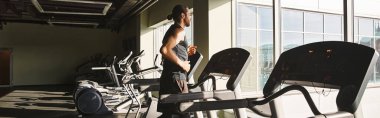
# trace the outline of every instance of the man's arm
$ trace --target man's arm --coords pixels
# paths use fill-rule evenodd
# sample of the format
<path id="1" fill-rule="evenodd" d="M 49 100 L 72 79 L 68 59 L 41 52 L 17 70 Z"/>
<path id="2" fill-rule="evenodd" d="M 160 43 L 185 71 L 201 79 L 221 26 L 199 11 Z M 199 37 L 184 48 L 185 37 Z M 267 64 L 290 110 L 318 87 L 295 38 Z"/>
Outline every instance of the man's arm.
<path id="1" fill-rule="evenodd" d="M 175 36 L 170 36 L 167 43 L 163 45 L 160 49 L 160 51 L 162 55 L 165 59 L 167 59 L 172 62 L 178 65 L 184 70 L 187 72 L 190 70 L 190 66 L 189 61 L 183 61 L 179 59 L 172 49 L 178 44 L 177 39 L 177 37 Z"/>

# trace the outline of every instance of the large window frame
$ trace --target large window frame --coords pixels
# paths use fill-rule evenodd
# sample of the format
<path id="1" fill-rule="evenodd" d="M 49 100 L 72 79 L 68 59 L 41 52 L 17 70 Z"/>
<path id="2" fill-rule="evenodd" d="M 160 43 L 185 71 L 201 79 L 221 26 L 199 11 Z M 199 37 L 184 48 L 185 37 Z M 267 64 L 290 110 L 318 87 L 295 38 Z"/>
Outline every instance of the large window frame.
<path id="1" fill-rule="evenodd" d="M 248 70 L 254 70 L 254 72 L 252 73 L 246 72 L 243 78 L 256 78 L 268 76 L 269 75 L 259 73 L 265 71 L 270 71 L 273 65 L 273 61 L 271 61 L 273 57 L 273 55 L 267 56 L 263 56 L 267 58 L 265 59 L 261 59 L 260 60 L 259 55 L 263 55 L 262 52 L 267 50 L 260 50 L 262 49 L 261 44 L 265 41 L 259 40 L 263 36 L 269 37 L 265 35 L 262 34 L 264 33 L 268 33 L 269 31 L 271 35 L 273 32 L 272 27 L 271 25 L 269 29 L 267 26 L 263 28 L 259 25 L 261 16 L 257 13 L 263 11 L 267 8 L 270 8 L 270 6 L 261 5 L 261 6 L 254 5 L 247 3 L 237 3 L 237 6 L 242 5 L 253 8 L 255 12 L 255 16 L 252 16 L 255 18 L 255 22 L 253 26 L 254 27 L 239 27 L 239 23 L 235 23 L 237 24 L 236 29 L 236 40 L 234 43 L 234 47 L 241 47 L 245 48 L 253 53 L 253 59 L 248 68 Z M 263 87 L 260 86 L 263 81 L 257 80 L 251 80 L 243 79 L 241 83 L 245 83 L 241 85 L 241 89 L 242 87 L 243 92 L 248 92 L 249 90 L 248 91 L 243 88 L 246 88 L 256 90 L 258 90 Z M 253 37 L 255 38 L 254 41 L 249 41 L 248 43 L 254 43 L 254 46 L 247 46 L 247 41 L 243 43 L 239 42 L 240 33 L 244 31 L 254 33 Z M 266 68 L 258 68 L 261 66 L 266 66 Z M 250 84 L 254 84 L 257 86 L 250 86 Z M 238 7 L 237 8 L 236 12 L 240 11 Z M 237 18 L 236 18 L 238 22 L 241 19 Z M 264 62 L 265 63 L 260 63 L 260 62 Z M 249 74 L 251 75 L 247 75 L 247 73 Z M 272 35 L 269 36 L 272 37 Z"/>
<path id="2" fill-rule="evenodd" d="M 317 37 L 322 37 L 322 41 L 345 41 L 344 35 L 345 29 L 344 31 L 345 24 L 344 13 L 339 13 L 336 11 L 330 12 L 326 11 L 322 11 L 304 10 L 294 8 L 282 7 L 281 9 L 282 15 L 285 10 L 294 10 L 302 13 L 302 17 L 303 21 L 302 23 L 303 27 L 302 31 L 288 31 L 284 30 L 283 19 L 280 21 L 282 22 L 280 51 L 282 52 L 285 51 L 283 45 L 285 33 L 298 33 L 302 34 L 302 44 L 311 43 L 304 39 L 311 35 L 317 35 Z M 259 28 L 258 14 L 259 16 L 258 8 L 263 7 L 272 7 L 269 0 L 265 2 L 261 1 L 238 0 L 236 3 L 236 16 L 235 14 L 236 20 L 235 24 L 236 33 L 233 47 L 239 47 L 239 30 L 250 30 L 255 32 L 255 43 L 254 47 L 256 48 L 257 55 L 259 55 L 259 44 L 260 36 L 259 31 L 266 31 L 265 30 Z M 241 24 L 237 23 L 239 20 L 239 5 L 244 5 L 251 6 L 256 8 L 255 19 L 256 17 L 255 24 L 255 28 L 242 28 Z M 322 28 L 322 32 L 315 32 L 306 30 L 305 21 L 305 14 L 310 14 L 318 14 L 322 15 L 323 24 Z M 353 41 L 357 43 L 361 43 L 357 40 L 361 39 L 358 37 L 363 36 L 370 37 L 371 39 L 370 47 L 375 48 L 375 41 L 380 39 L 380 18 L 372 18 L 373 23 L 372 24 L 374 30 L 372 35 L 358 35 L 357 31 L 359 31 L 358 27 L 354 27 L 355 36 Z M 246 82 L 249 83 L 255 83 L 256 87 L 253 87 L 255 92 L 259 92 L 260 88 L 264 85 L 259 85 L 261 80 L 259 78 L 259 72 L 257 72 L 255 82 Z M 340 24 L 331 24 L 336 27 L 340 27 L 340 30 L 335 29 L 332 31 L 330 30 L 328 22 L 332 22 L 337 20 L 340 20 Z M 259 56 L 254 56 L 254 62 L 250 62 L 255 64 L 256 70 L 259 71 L 260 67 Z M 380 79 L 373 78 L 369 84 L 371 86 L 380 86 Z M 378 23 L 379 31 L 375 31 L 376 29 L 375 23 Z M 359 25 L 358 20 L 356 20 L 355 25 Z M 361 18 L 363 17 L 355 16 L 355 19 Z M 377 76 L 380 76 L 380 70 Z M 242 85 L 242 89 L 245 87 Z M 274 31 L 272 30 L 266 30 L 269 31 Z M 247 91 L 246 89 L 242 92 Z M 272 49 L 275 50 L 275 47 Z M 250 85 L 245 85 L 248 86 Z"/>
<path id="3" fill-rule="evenodd" d="M 376 43 L 380 43 L 380 18 L 374 18 L 358 16 L 355 16 L 354 25 L 355 30 L 354 33 L 354 42 L 360 44 L 365 45 L 369 47 L 373 48 L 378 52 L 380 51 L 380 47 L 378 47 L 377 48 Z M 374 71 L 374 78 L 370 79 L 369 83 L 367 84 L 371 85 L 368 87 L 380 87 L 380 65 L 376 65 Z M 364 28 L 372 27 L 369 29 L 363 29 L 366 30 L 372 30 L 368 35 L 366 31 L 361 31 L 363 27 L 362 26 L 363 23 L 361 23 L 362 20 L 366 20 L 370 22 L 370 26 L 364 26 Z M 369 41 L 362 41 L 366 39 Z M 376 23 L 377 21 L 377 25 Z"/>
<path id="4" fill-rule="evenodd" d="M 234 43 L 234 47 L 242 47 L 240 46 L 247 47 L 241 44 L 240 39 L 242 30 L 250 31 L 255 34 L 254 37 L 254 41 L 247 41 L 250 42 L 254 42 L 252 47 L 256 49 L 252 52 L 254 60 L 251 62 L 251 66 L 254 66 L 254 69 L 249 70 L 251 71 L 253 70 L 256 72 L 246 72 L 254 75 L 247 77 L 242 78 L 258 78 L 254 80 L 242 80 L 244 84 L 241 84 L 243 92 L 254 91 L 261 91 L 266 81 L 265 77 L 269 77 L 269 75 L 274 66 L 273 61 L 270 62 L 273 64 L 266 64 L 267 62 L 261 60 L 265 60 L 261 53 L 262 47 L 260 47 L 261 39 L 261 32 L 269 32 L 273 33 L 273 28 L 266 29 L 262 29 L 260 24 L 260 10 L 258 9 L 265 8 L 272 10 L 270 5 L 266 5 L 256 4 L 244 2 L 238 2 L 236 7 L 237 11 L 236 19 L 236 39 Z M 318 12 L 303 10 L 299 10 L 286 8 L 282 8 L 282 11 L 295 11 L 302 14 L 300 18 L 302 19 L 302 23 L 300 24 L 301 28 L 297 28 L 300 30 L 294 31 L 285 30 L 283 25 L 282 32 L 282 39 L 288 35 L 286 34 L 293 34 L 291 33 L 299 34 L 300 45 L 306 44 L 305 36 L 313 35 L 317 35 L 323 38 L 319 41 L 324 41 L 328 38 L 325 36 L 335 36 L 339 37 L 338 40 L 343 41 L 343 33 L 342 35 L 343 27 L 343 17 L 339 14 Z M 321 32 L 306 31 L 305 18 L 305 14 L 314 14 L 321 15 L 322 24 Z M 245 27 L 239 22 L 244 20 L 239 18 L 240 12 L 242 6 L 247 7 L 251 7 L 254 12 L 253 15 L 254 20 L 253 21 L 254 27 Z M 325 32 L 326 23 L 325 22 L 326 19 L 325 16 L 331 16 L 339 16 L 340 23 L 338 27 L 340 28 L 340 33 L 333 33 Z M 281 40 L 280 48 L 281 52 L 285 51 L 283 46 L 284 40 Z M 271 53 L 270 51 L 271 58 L 269 59 L 273 59 L 274 56 L 272 52 L 276 49 L 272 46 Z M 246 85 L 248 84 L 253 84 L 256 86 L 252 88 L 252 85 Z M 270 65 L 268 68 L 261 65 Z M 274 45 L 272 40 L 270 44 Z M 284 23 L 284 20 L 280 21 Z M 246 45 L 248 43 L 243 43 Z M 314 42 L 312 41 L 307 43 Z M 248 88 L 249 90 L 245 90 Z"/>
<path id="5" fill-rule="evenodd" d="M 326 22 L 325 15 L 339 15 L 341 22 L 340 27 L 340 32 L 327 32 L 325 27 L 331 26 L 323 23 L 323 33 L 313 32 L 305 32 L 305 24 L 302 32 L 297 32 L 288 31 L 293 33 L 302 33 L 303 42 L 305 42 L 306 34 L 311 33 L 309 34 L 323 35 L 323 40 L 328 39 L 331 37 L 335 37 L 341 41 L 358 43 L 362 43 L 358 40 L 363 40 L 358 37 L 370 37 L 370 41 L 369 46 L 376 49 L 376 40 L 380 41 L 380 15 L 376 16 L 370 16 L 364 15 L 367 17 L 371 17 L 373 22 L 371 28 L 372 26 L 373 33 L 369 35 L 370 34 L 363 35 L 357 34 L 360 30 L 356 27 L 360 25 L 359 21 L 354 21 L 354 19 L 359 19 L 364 16 L 354 16 L 353 4 L 353 0 L 341 1 L 339 2 L 343 2 L 338 4 L 343 6 L 342 10 L 332 11 L 327 10 L 329 9 L 317 10 L 303 9 L 284 7 L 280 7 L 281 10 L 277 9 L 278 5 L 278 2 L 274 0 L 238 0 L 235 5 L 236 9 L 235 15 L 233 15 L 237 20 L 238 18 L 238 5 L 243 4 L 247 4 L 261 6 L 268 6 L 275 10 L 273 16 L 274 16 L 273 20 L 278 20 L 272 24 L 283 24 L 278 21 L 280 15 L 276 13 L 282 13 L 284 9 L 299 10 L 306 12 L 318 12 L 323 14 L 323 22 Z M 280 30 L 280 34 L 278 31 L 280 25 L 277 25 L 274 27 L 275 31 L 275 35 L 273 43 L 275 43 L 273 49 L 274 50 L 273 54 L 274 58 L 278 58 L 279 51 L 283 52 L 282 44 L 284 35 L 282 34 L 286 31 Z M 375 83 L 369 82 L 367 88 L 380 88 L 380 79 L 377 79 L 376 76 L 380 77 L 380 68 L 377 70 L 375 69 L 374 71 L 379 71 L 374 77 L 373 79 Z M 253 97 L 258 94 L 258 95 L 262 95 L 261 91 L 254 91 L 246 92 L 243 90 L 242 96 L 248 98 Z M 235 25 L 235 35 L 233 43 L 236 48 L 238 40 L 239 41 L 238 37 L 238 33 L 239 26 Z M 309 92 L 313 93 L 314 92 L 318 93 L 323 92 L 323 90 L 319 90 L 315 88 L 309 88 Z M 330 0 L 323 0 L 325 4 L 330 4 Z M 257 62 L 259 57 L 254 57 L 253 60 Z M 259 79 L 257 78 L 252 78 L 258 83 Z M 260 40 L 257 34 L 255 40 Z M 272 8 L 271 2 L 276 5 Z M 281 36 L 281 41 L 279 41 L 278 36 Z M 256 43 L 255 47 L 258 47 L 258 43 Z M 303 19 L 305 19 L 304 12 L 303 14 Z M 238 24 L 238 20 L 234 24 Z M 361 109 L 358 113 L 362 112 Z M 379 51 L 380 53 L 380 45 L 379 47 Z M 259 86 L 257 84 L 256 88 Z M 277 107 L 278 104 L 275 103 Z M 323 1 L 319 0 L 317 1 Z"/>
<path id="6" fill-rule="evenodd" d="M 302 43 L 298 43 L 302 45 L 314 42 L 316 42 L 316 40 L 313 41 L 309 41 L 305 38 L 313 35 L 315 36 L 319 35 L 321 38 L 321 40 L 317 40 L 318 41 L 343 41 L 343 19 L 341 14 L 329 13 L 322 12 L 312 11 L 303 10 L 286 8 L 282 8 L 282 14 L 283 12 L 282 19 L 281 23 L 283 26 L 281 31 L 282 35 L 281 46 L 281 52 L 283 52 L 294 47 L 291 46 L 291 48 L 285 49 L 284 45 L 285 39 L 288 35 L 286 34 L 297 34 L 302 35 L 300 40 L 302 40 Z M 284 17 L 285 12 L 293 12 L 298 12 L 302 14 L 302 29 L 298 31 L 294 30 L 287 30 L 285 26 L 284 25 L 285 24 L 284 22 L 285 18 Z M 306 24 L 307 18 L 307 14 L 321 15 L 322 23 L 321 21 L 322 28 L 321 32 L 313 31 L 308 31 L 307 26 L 307 22 Z M 340 23 L 338 27 L 340 28 L 340 33 L 332 32 L 334 33 L 328 32 L 326 30 L 331 28 L 325 28 L 329 25 L 325 25 L 329 22 L 326 22 L 328 16 L 338 16 L 340 21 L 339 20 Z M 328 37 L 330 37 L 339 37 L 332 39 Z M 291 21 L 289 22 L 293 22 L 295 21 Z M 300 45 L 296 45 L 294 46 L 298 46 Z"/>

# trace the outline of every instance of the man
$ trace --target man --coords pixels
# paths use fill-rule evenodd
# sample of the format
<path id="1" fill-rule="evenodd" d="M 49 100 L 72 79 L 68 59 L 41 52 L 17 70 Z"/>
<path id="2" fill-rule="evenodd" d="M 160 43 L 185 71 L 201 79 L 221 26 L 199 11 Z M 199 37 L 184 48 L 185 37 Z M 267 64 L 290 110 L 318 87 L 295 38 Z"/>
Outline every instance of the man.
<path id="1" fill-rule="evenodd" d="M 190 69 L 190 65 L 187 57 L 193 55 L 196 51 L 196 46 L 189 46 L 185 39 L 185 32 L 184 28 L 190 26 L 191 17 L 189 11 L 188 7 L 181 5 L 176 5 L 173 9 L 171 14 L 166 17 L 170 20 L 174 19 L 174 24 L 170 26 L 170 27 L 165 34 L 163 40 L 162 45 L 160 49 L 163 59 L 163 71 L 160 78 L 160 89 L 159 94 L 171 94 L 186 93 L 188 92 L 187 81 L 186 82 L 187 73 Z M 158 111 L 162 112 L 162 118 L 171 118 L 172 116 L 187 117 L 185 114 L 181 114 L 177 112 L 178 106 L 177 104 L 163 104 L 159 103 L 158 107 Z"/>

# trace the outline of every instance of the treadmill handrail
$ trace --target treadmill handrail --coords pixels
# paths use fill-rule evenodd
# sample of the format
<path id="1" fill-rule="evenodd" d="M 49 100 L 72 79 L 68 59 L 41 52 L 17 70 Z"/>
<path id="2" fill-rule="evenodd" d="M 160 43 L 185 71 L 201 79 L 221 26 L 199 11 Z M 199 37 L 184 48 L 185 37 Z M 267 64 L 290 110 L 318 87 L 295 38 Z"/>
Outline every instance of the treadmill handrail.
<path id="1" fill-rule="evenodd" d="M 310 95 L 307 90 L 303 87 L 299 85 L 290 85 L 267 97 L 262 99 L 258 98 L 237 99 L 233 100 L 228 100 L 212 101 L 208 101 L 189 103 L 181 103 L 180 106 L 180 111 L 183 112 L 203 111 L 210 110 L 228 109 L 239 108 L 248 108 L 252 110 L 253 107 L 257 105 L 263 105 L 268 103 L 278 97 L 292 90 L 297 90 L 301 92 L 305 98 L 309 105 L 314 115 L 320 115 L 321 113 L 317 108 L 314 103 Z"/>
<path id="2" fill-rule="evenodd" d="M 207 81 L 209 79 L 211 79 L 212 80 L 213 90 L 216 90 L 216 78 L 214 76 L 210 75 L 205 78 L 207 79 L 203 79 L 199 81 L 197 81 L 199 82 L 193 85 L 187 87 L 190 89 L 193 89 L 201 85 L 203 85 L 203 83 Z"/>
<path id="3" fill-rule="evenodd" d="M 125 84 L 129 84 L 144 85 L 159 85 L 159 78 L 149 78 L 151 79 L 146 78 L 148 79 L 127 79 L 124 81 L 122 82 Z"/>
<path id="4" fill-rule="evenodd" d="M 95 70 L 110 70 L 110 67 L 93 67 L 90 69 Z"/>
<path id="5" fill-rule="evenodd" d="M 163 103 L 172 103 L 183 102 L 193 100 L 213 99 L 222 100 L 235 99 L 235 95 L 234 91 L 226 90 L 216 90 L 214 91 L 195 92 L 193 93 L 175 94 L 166 94 L 160 95 L 160 101 Z"/>

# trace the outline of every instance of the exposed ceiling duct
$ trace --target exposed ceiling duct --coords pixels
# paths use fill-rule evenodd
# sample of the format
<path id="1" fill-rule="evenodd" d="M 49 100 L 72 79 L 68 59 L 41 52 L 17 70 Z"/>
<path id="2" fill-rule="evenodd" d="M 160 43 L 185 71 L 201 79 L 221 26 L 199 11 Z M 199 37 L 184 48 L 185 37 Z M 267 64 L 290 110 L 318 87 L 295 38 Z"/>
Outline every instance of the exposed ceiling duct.
<path id="1" fill-rule="evenodd" d="M 118 16 L 118 22 L 114 22 L 117 23 L 116 26 L 118 25 L 121 26 L 125 23 L 126 23 L 127 20 L 132 17 L 140 14 L 145 10 L 157 2 L 159 0 L 140 0 L 139 3 L 140 4 L 135 4 L 135 6 L 133 7 L 122 15 Z M 120 27 L 116 27 L 117 29 L 115 30 L 119 30 Z"/>
<path id="2" fill-rule="evenodd" d="M 113 28 L 119 28 L 116 26 L 120 25 L 121 19 L 125 16 L 130 12 L 142 2 L 142 0 L 129 0 L 127 1 L 119 7 L 119 8 L 113 15 L 109 20 L 113 22 L 108 22 L 107 26 Z"/>
<path id="3" fill-rule="evenodd" d="M 158 1 L 159 0 L 0 0 L 0 23 L 0 29 L 4 22 L 36 23 L 39 24 L 49 24 L 53 26 L 61 25 L 70 26 L 76 26 L 94 28 L 98 28 L 119 29 L 122 25 L 127 20 L 132 17 L 139 14 L 146 9 Z"/>
<path id="4" fill-rule="evenodd" d="M 100 23 L 92 22 L 84 22 L 68 21 L 50 21 L 49 19 L 48 24 L 49 24 L 53 26 L 66 26 L 79 27 L 83 27 L 96 28 L 99 24 Z"/>
<path id="5" fill-rule="evenodd" d="M 77 0 L 43 0 L 41 3 L 37 0 L 31 0 L 31 1 L 36 8 L 40 13 L 44 13 L 61 14 L 83 15 L 102 15 L 102 16 L 106 15 L 112 4 L 112 2 L 93 1 Z"/>

